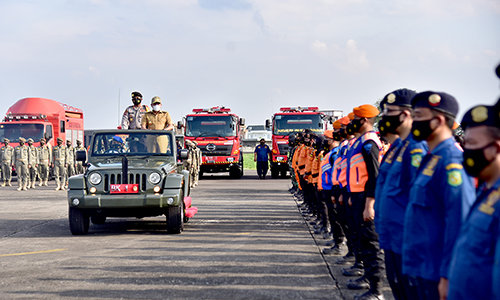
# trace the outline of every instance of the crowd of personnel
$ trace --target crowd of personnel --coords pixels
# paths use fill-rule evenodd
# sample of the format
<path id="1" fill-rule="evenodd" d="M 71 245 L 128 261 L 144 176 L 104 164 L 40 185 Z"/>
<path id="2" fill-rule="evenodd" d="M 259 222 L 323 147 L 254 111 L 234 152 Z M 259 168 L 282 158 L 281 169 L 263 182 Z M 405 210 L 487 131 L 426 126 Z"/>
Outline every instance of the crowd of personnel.
<path id="1" fill-rule="evenodd" d="M 333 129 L 318 135 L 308 130 L 290 136 L 290 165 L 292 172 L 292 192 L 297 199 L 304 217 L 314 226 L 315 234 L 323 235 L 328 245 L 322 253 L 339 255 L 336 264 L 343 265 L 352 264 L 342 269 L 342 275 L 354 277 L 346 284 L 349 289 L 366 290 L 354 299 L 383 299 L 381 284 L 384 269 L 395 299 L 500 299 L 500 102 L 493 106 L 477 105 L 467 111 L 462 120 L 463 139 L 456 138 L 456 118 L 460 107 L 455 98 L 447 93 L 430 91 L 417 93 L 408 89 L 398 89 L 385 95 L 378 108 L 369 104 L 361 105 L 333 124 Z"/>
<path id="2" fill-rule="evenodd" d="M 50 171 L 52 170 L 57 185 L 56 190 L 65 190 L 67 187 L 68 178 L 76 174 L 82 174 L 84 170 L 83 162 L 75 160 L 76 152 L 80 150 L 87 151 L 80 140 L 75 141 L 77 144 L 75 148 L 68 139 L 65 146 L 61 138 L 57 138 L 57 145 L 51 148 L 46 142 L 45 138 L 40 139 L 40 146 L 36 147 L 33 145 L 34 141 L 31 137 L 27 140 L 23 137 L 19 137 L 19 145 L 15 147 L 9 146 L 10 140 L 5 137 L 3 141 L 4 146 L 0 148 L 0 157 L 2 176 L 2 187 L 8 186 L 12 186 L 12 171 L 14 167 L 17 174 L 18 190 L 19 191 L 35 188 L 37 180 L 39 181 L 39 186 L 48 186 Z"/>

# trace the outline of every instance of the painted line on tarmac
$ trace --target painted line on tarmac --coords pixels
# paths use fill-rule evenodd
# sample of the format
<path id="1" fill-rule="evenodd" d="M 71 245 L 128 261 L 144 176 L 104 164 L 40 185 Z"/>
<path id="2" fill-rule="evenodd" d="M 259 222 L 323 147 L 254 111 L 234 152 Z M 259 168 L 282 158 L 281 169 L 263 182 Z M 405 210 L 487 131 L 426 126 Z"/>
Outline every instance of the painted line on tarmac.
<path id="1" fill-rule="evenodd" d="M 64 251 L 68 249 L 53 249 L 51 250 L 47 250 L 31 252 L 16 253 L 8 254 L 0 254 L 0 257 L 17 256 L 28 255 L 37 254 L 50 253 Z"/>

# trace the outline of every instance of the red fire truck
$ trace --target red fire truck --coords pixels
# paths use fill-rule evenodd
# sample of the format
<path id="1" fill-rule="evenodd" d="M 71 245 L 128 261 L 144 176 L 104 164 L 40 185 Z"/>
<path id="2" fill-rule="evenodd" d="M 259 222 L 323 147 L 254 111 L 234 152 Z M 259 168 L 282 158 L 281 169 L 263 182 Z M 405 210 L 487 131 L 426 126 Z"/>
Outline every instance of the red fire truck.
<path id="1" fill-rule="evenodd" d="M 243 156 L 241 150 L 242 133 L 245 120 L 232 113 L 229 108 L 221 107 L 213 107 L 202 109 L 193 109 L 192 114 L 188 114 L 184 119 L 184 123 L 180 122 L 177 127 L 184 127 L 184 135 L 186 140 L 196 141 L 202 153 L 202 163 L 200 173 L 211 173 L 228 172 L 232 178 L 241 178 L 243 174 Z"/>
<path id="2" fill-rule="evenodd" d="M 18 145 L 19 137 L 31 138 L 35 141 L 33 145 L 38 146 L 41 138 L 46 138 L 48 144 L 52 146 L 56 144 L 55 140 L 60 137 L 64 140 L 71 140 L 75 145 L 77 139 L 83 141 L 84 136 L 83 115 L 83 110 L 52 100 L 41 98 L 23 98 L 14 103 L 7 111 L 6 115 L 0 125 L 0 142 L 7 137 L 11 142 L 12 147 Z"/>
<path id="3" fill-rule="evenodd" d="M 325 114 L 319 111 L 318 107 L 281 107 L 279 113 L 274 113 L 272 120 L 266 120 L 266 128 L 272 128 L 272 151 L 271 174 L 272 178 L 276 178 L 281 175 L 281 177 L 286 177 L 289 170 L 288 157 L 289 150 L 288 139 L 289 134 L 307 129 L 320 134 L 325 130 L 328 123 Z"/>

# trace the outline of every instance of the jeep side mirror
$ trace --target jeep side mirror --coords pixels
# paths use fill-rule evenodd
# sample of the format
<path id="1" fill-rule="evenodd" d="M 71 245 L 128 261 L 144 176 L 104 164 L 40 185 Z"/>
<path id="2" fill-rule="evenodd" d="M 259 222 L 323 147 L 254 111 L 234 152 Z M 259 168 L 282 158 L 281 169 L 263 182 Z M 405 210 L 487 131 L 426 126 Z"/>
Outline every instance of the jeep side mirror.
<path id="1" fill-rule="evenodd" d="M 240 126 L 244 126 L 245 124 L 245 119 L 244 118 L 240 118 L 239 122 Z"/>
<path id="2" fill-rule="evenodd" d="M 178 129 L 182 129 L 183 125 L 182 121 L 178 121 L 177 123 L 177 127 Z"/>
<path id="3" fill-rule="evenodd" d="M 271 128 L 271 121 L 268 119 L 266 119 L 265 126 L 267 130 L 270 130 Z"/>
<path id="4" fill-rule="evenodd" d="M 188 158 L 188 150 L 186 149 L 181 149 L 179 155 L 181 160 L 184 160 Z"/>
<path id="5" fill-rule="evenodd" d="M 77 152 L 76 150 L 76 161 L 86 162 L 87 160 L 87 155 L 86 151 L 82 150 L 78 150 Z"/>

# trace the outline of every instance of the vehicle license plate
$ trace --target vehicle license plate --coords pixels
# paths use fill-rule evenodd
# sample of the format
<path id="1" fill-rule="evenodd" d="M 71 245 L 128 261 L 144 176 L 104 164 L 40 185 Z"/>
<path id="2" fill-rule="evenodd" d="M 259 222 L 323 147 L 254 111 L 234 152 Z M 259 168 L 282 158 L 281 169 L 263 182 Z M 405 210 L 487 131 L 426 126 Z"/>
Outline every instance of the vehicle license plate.
<path id="1" fill-rule="evenodd" d="M 121 194 L 138 193 L 139 191 L 139 185 L 137 184 L 111 184 L 110 187 L 110 193 L 113 194 Z"/>

